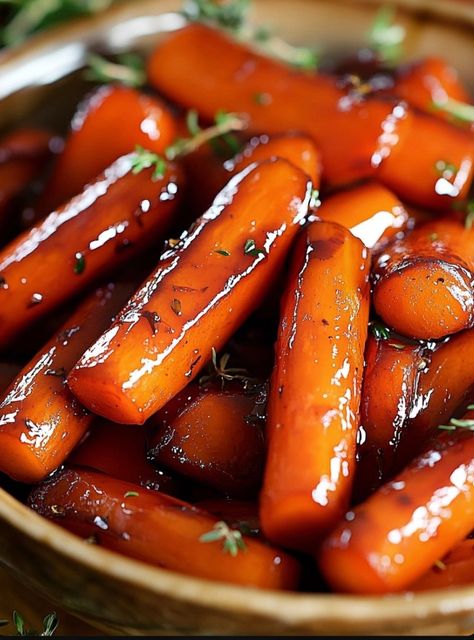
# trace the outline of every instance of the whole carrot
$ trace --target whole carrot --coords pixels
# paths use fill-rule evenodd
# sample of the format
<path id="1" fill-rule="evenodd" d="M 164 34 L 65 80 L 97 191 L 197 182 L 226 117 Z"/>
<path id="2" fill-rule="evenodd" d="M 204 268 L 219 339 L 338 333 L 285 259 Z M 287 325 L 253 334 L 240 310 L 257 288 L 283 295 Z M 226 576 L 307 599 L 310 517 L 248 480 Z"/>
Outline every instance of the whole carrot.
<path id="1" fill-rule="evenodd" d="M 119 422 L 141 424 L 188 384 L 210 357 L 212 346 L 218 351 L 259 302 L 281 266 L 301 223 L 307 214 L 312 184 L 301 171 L 282 159 L 257 165 L 253 165 L 231 180 L 227 186 L 216 198 L 212 207 L 199 219 L 190 232 L 184 233 L 178 246 L 164 254 L 156 270 L 143 285 L 110 328 L 80 360 L 69 376 L 68 385 L 83 404 L 98 414 Z"/>
<path id="2" fill-rule="evenodd" d="M 167 164 L 163 177 L 153 179 L 153 168 L 133 173 L 138 159 L 137 153 L 118 158 L 99 178 L 84 189 L 82 193 L 34 227 L 21 235 L 0 251 L 0 349 L 22 330 L 85 288 L 90 283 L 137 255 L 163 234 L 169 225 L 177 204 L 181 183 L 180 172 L 173 164 Z"/>
<path id="3" fill-rule="evenodd" d="M 64 149 L 59 157 L 38 207 L 43 213 L 48 213 L 80 192 L 84 186 L 93 180 L 118 158 L 131 152 L 139 145 L 155 153 L 162 153 L 174 138 L 176 126 L 172 114 L 162 100 L 155 96 L 151 96 L 128 87 L 107 85 L 95 89 L 79 106 L 72 120 L 71 129 L 67 137 Z"/>
<path id="4" fill-rule="evenodd" d="M 317 555 L 321 570 L 332 588 L 337 591 L 380 594 L 405 589 L 424 574 L 439 559 L 471 532 L 474 522 L 474 432 L 461 428 L 457 432 L 445 433 L 390 482 L 382 487 L 365 502 L 346 514 L 345 518 L 328 537 Z M 464 417 L 474 423 L 474 410 Z"/>
<path id="5" fill-rule="evenodd" d="M 388 326 L 407 336 L 426 340 L 440 338 L 469 327 L 474 323 L 474 254 L 472 249 L 474 241 L 474 229 L 470 229 L 453 219 L 443 218 L 420 226 L 405 238 L 391 244 L 375 263 L 374 305 L 377 312 Z"/>
<path id="6" fill-rule="evenodd" d="M 97 544 L 151 564 L 199 577 L 242 585 L 272 589 L 295 589 L 298 581 L 298 564 L 293 558 L 250 537 L 243 536 L 206 512 L 164 494 L 147 490 L 136 485 L 118 480 L 96 472 L 66 469 L 33 491 L 29 499 L 30 506 L 42 515 L 54 520 L 60 525 L 86 536 L 93 535 Z"/>
<path id="7" fill-rule="evenodd" d="M 47 476 L 62 463 L 90 426 L 94 417 L 80 406 L 65 384 L 65 378 L 80 356 L 109 325 L 113 317 L 121 308 L 133 291 L 132 285 L 110 284 L 95 291 L 81 304 L 60 330 L 21 371 L 7 389 L 0 405 L 0 470 L 15 479 L 24 482 L 36 482 Z"/>
<path id="8" fill-rule="evenodd" d="M 276 363 L 271 382 L 267 419 L 268 449 L 260 513 L 263 532 L 268 539 L 283 546 L 299 549 L 312 549 L 318 540 L 337 523 L 349 504 L 354 472 L 360 396 L 369 305 L 369 269 L 368 250 L 349 231 L 334 223 L 317 222 L 310 225 L 301 243 L 297 246 L 282 304 L 280 327 L 276 350 Z"/>

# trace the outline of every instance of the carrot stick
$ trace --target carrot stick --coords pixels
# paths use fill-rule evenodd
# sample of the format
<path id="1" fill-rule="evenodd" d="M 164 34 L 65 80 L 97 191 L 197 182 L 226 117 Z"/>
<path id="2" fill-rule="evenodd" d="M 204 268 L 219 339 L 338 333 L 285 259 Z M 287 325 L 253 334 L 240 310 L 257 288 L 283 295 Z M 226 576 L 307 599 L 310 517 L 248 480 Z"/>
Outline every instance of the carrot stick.
<path id="1" fill-rule="evenodd" d="M 377 312 L 386 323 L 400 333 L 414 338 L 425 339 L 440 338 L 472 326 L 474 322 L 474 293 L 472 284 L 474 269 L 474 229 L 469 229 L 452 219 L 445 218 L 422 225 L 405 238 L 395 242 L 379 257 L 375 265 L 374 305 Z"/>
<path id="2" fill-rule="evenodd" d="M 98 289 L 83 302 L 60 330 L 22 370 L 8 388 L 0 405 L 0 470 L 15 479 L 24 482 L 37 482 L 49 474 L 61 464 L 86 432 L 93 420 L 93 416 L 84 410 L 75 399 L 65 384 L 66 376 L 82 354 L 109 325 L 113 317 L 121 308 L 133 291 L 132 285 L 117 285 L 111 284 Z"/>
<path id="3" fill-rule="evenodd" d="M 311 224 L 295 255 L 283 301 L 276 353 L 276 364 L 271 381 L 267 421 L 268 449 L 260 511 L 263 532 L 270 541 L 296 549 L 310 549 L 342 516 L 349 503 L 354 470 L 360 393 L 369 306 L 369 290 L 368 283 L 369 263 L 367 249 L 345 229 L 333 223 L 320 222 Z"/>
<path id="4" fill-rule="evenodd" d="M 211 515 L 172 497 L 97 473 L 67 468 L 32 492 L 29 501 L 30 506 L 44 516 L 52 519 L 65 528 L 78 526 L 84 535 L 93 535 L 98 544 L 150 564 L 204 578 L 248 586 L 275 589 L 294 589 L 298 580 L 298 564 L 293 558 L 250 537 L 242 536 L 241 549 L 236 542 L 235 531 L 224 526 L 222 538 L 216 528 L 217 522 Z M 215 540 L 206 542 L 202 536 L 214 532 Z M 229 539 L 224 549 L 225 533 Z"/>
<path id="5" fill-rule="evenodd" d="M 260 165 L 253 165 L 230 181 L 227 187 L 217 196 L 213 206 L 194 226 L 193 230 L 183 235 L 178 246 L 164 254 L 156 270 L 135 295 L 107 332 L 81 359 L 68 378 L 70 388 L 83 404 L 98 414 L 118 422 L 140 424 L 163 406 L 192 380 L 210 357 L 212 346 L 218 351 L 258 304 L 282 263 L 301 223 L 307 214 L 311 184 L 301 171 L 282 159 Z"/>
<path id="6" fill-rule="evenodd" d="M 309 134 L 317 144 L 322 156 L 323 181 L 333 186 L 376 175 L 399 195 L 422 206 L 445 208 L 466 196 L 472 181 L 474 150 L 474 141 L 469 134 L 433 117 L 413 111 L 400 103 L 377 97 L 365 98 L 350 90 L 339 87 L 336 80 L 322 74 L 314 75 L 298 72 L 280 63 L 257 54 L 218 31 L 200 24 L 193 24 L 173 34 L 155 50 L 150 59 L 148 69 L 150 83 L 175 101 L 187 107 L 194 107 L 209 120 L 219 108 L 248 114 L 250 132 L 271 134 L 297 130 Z M 440 181 L 434 169 L 436 162 L 444 160 L 457 168 L 448 184 Z M 263 94 L 269 98 L 263 103 L 255 98 Z"/>
<path id="7" fill-rule="evenodd" d="M 72 452 L 68 459 L 68 464 L 79 466 L 102 472 L 115 478 L 139 485 L 151 490 L 160 491 L 169 495 L 178 495 L 181 491 L 181 483 L 167 472 L 148 461 L 146 456 L 147 446 L 147 429 L 140 429 L 99 419 L 94 419 L 91 428 L 79 445 Z"/>
<path id="8" fill-rule="evenodd" d="M 212 487 L 227 495 L 238 497 L 254 495 L 260 484 L 264 458 L 264 439 L 261 427 L 251 416 L 255 408 L 256 396 L 245 391 L 241 388 L 231 389 L 207 388 L 189 385 L 150 420 L 150 424 L 155 430 L 150 440 L 149 458 L 182 475 Z"/>
<path id="9" fill-rule="evenodd" d="M 130 154 L 119 159 L 100 177 L 79 195 L 39 224 L 23 234 L 0 251 L 0 347 L 6 344 L 23 329 L 82 290 L 93 281 L 111 271 L 117 266 L 137 255 L 152 243 L 156 241 L 169 225 L 177 203 L 178 190 L 181 183 L 180 171 L 170 164 L 163 178 L 153 182 L 151 169 L 135 174 L 132 170 L 135 154 Z"/>
<path id="10" fill-rule="evenodd" d="M 323 200 L 323 204 L 318 210 L 317 215 L 323 220 L 339 223 L 347 228 L 369 248 L 378 253 L 383 248 L 401 232 L 406 228 L 409 222 L 409 215 L 400 201 L 387 189 L 382 185 L 371 181 L 331 195 Z"/>
<path id="11" fill-rule="evenodd" d="M 41 211 L 48 213 L 80 192 L 86 184 L 92 181 L 119 157 L 134 151 L 136 144 L 156 153 L 162 153 L 174 139 L 176 126 L 171 112 L 160 99 L 123 86 L 106 85 L 96 89 L 79 105 L 72 120 L 71 129 L 67 137 L 64 149 L 59 158 L 38 207 Z"/>
<path id="12" fill-rule="evenodd" d="M 425 573 L 434 563 L 469 534 L 474 524 L 474 432 L 460 428 L 457 432 L 443 434 L 440 438 L 390 482 L 382 487 L 365 502 L 346 514 L 345 518 L 328 537 L 318 555 L 320 568 L 332 588 L 337 591 L 380 594 L 405 589 Z M 466 419 L 474 419 L 474 410 L 466 415 Z"/>
<path id="13" fill-rule="evenodd" d="M 410 591 L 423 591 L 468 585 L 474 583 L 474 539 L 470 538 L 463 541 L 452 549 L 448 554 L 438 561 L 422 576 L 408 587 Z"/>

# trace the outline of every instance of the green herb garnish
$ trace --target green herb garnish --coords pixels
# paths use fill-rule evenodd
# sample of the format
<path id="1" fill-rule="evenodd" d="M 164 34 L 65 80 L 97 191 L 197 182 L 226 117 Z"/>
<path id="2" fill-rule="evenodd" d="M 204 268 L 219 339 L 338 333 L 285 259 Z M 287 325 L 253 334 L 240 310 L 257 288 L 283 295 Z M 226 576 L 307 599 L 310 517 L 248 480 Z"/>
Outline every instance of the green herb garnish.
<path id="1" fill-rule="evenodd" d="M 193 21 L 210 22 L 225 29 L 233 30 L 240 30 L 246 21 L 250 4 L 250 0 L 229 0 L 222 2 L 214 0 L 185 0 L 184 5 L 183 12 L 188 19 Z"/>
<path id="2" fill-rule="evenodd" d="M 84 254 L 80 252 L 75 253 L 74 273 L 78 275 L 79 275 L 83 273 L 85 269 L 86 265 L 86 260 Z"/>
<path id="3" fill-rule="evenodd" d="M 218 249 L 214 252 L 217 253 L 223 256 L 225 256 L 227 257 L 231 255 L 232 254 L 228 251 L 223 249 Z"/>
<path id="4" fill-rule="evenodd" d="M 446 100 L 438 101 L 433 101 L 432 105 L 434 109 L 443 111 L 450 115 L 454 118 L 463 122 L 472 123 L 474 122 L 474 105 L 473 105 L 456 100 L 452 98 L 447 98 Z"/>
<path id="5" fill-rule="evenodd" d="M 403 53 L 403 44 L 406 36 L 406 32 L 404 27 L 394 22 L 395 14 L 396 13 L 394 7 L 386 5 L 381 8 L 377 13 L 368 35 L 369 46 L 373 49 L 381 60 L 386 64 L 395 65 L 399 60 Z"/>
<path id="6" fill-rule="evenodd" d="M 232 557 L 236 557 L 239 551 L 245 551 L 247 547 L 240 531 L 236 529 L 232 529 L 223 521 L 219 521 L 214 526 L 212 530 L 200 536 L 199 541 L 203 543 L 210 543 L 222 540 L 224 553 L 229 553 Z"/>
<path id="7" fill-rule="evenodd" d="M 25 622 L 23 616 L 16 611 L 14 611 L 12 615 L 12 620 L 17 632 L 17 636 L 53 636 L 59 624 L 59 620 L 55 612 L 46 615 L 43 621 L 43 629 L 40 633 L 36 631 L 26 629 Z M 0 620 L 0 626 L 6 626 L 10 622 L 7 620 Z"/>
<path id="8" fill-rule="evenodd" d="M 320 191 L 317 189 L 312 188 L 311 193 L 309 205 L 310 209 L 315 209 L 319 207 L 321 204 L 320 195 Z"/>
<path id="9" fill-rule="evenodd" d="M 248 239 L 245 241 L 244 248 L 244 254 L 246 255 L 250 255 L 254 257 L 258 257 L 260 255 L 265 255 L 265 251 L 263 249 L 257 248 L 254 240 L 252 239 Z"/>
<path id="10" fill-rule="evenodd" d="M 132 161 L 132 165 L 131 166 L 133 174 L 137 174 L 145 169 L 154 168 L 151 180 L 156 181 L 163 178 L 165 174 L 167 165 L 166 164 L 166 160 L 160 155 L 145 149 L 138 144 L 135 148 L 135 155 Z"/>
<path id="11" fill-rule="evenodd" d="M 201 376 L 198 383 L 202 386 L 216 379 L 221 381 L 222 386 L 224 386 L 225 382 L 238 381 L 243 381 L 244 383 L 253 382 L 255 379 L 250 378 L 246 369 L 242 368 L 229 368 L 227 367 L 230 357 L 229 353 L 224 353 L 218 361 L 216 348 L 212 347 L 211 350 L 211 369 L 208 375 Z"/>
<path id="12" fill-rule="evenodd" d="M 377 340 L 386 340 L 391 337 L 391 333 L 390 329 L 381 323 L 375 321 L 370 324 L 370 329 L 372 333 Z"/>
<path id="13" fill-rule="evenodd" d="M 253 100 L 255 104 L 265 106 L 271 104 L 272 100 L 271 96 L 269 93 L 263 92 L 258 92 L 253 95 Z"/>
<path id="14" fill-rule="evenodd" d="M 88 80 L 96 82 L 117 82 L 132 87 L 142 87 L 146 82 L 146 74 L 144 61 L 139 55 L 132 53 L 127 53 L 116 57 L 118 62 L 113 62 L 97 54 L 89 54 L 87 61 L 88 67 L 83 76 Z"/>
<path id="15" fill-rule="evenodd" d="M 451 418 L 448 425 L 440 425 L 438 428 L 442 430 L 450 431 L 454 431 L 459 428 L 474 431 L 474 419 L 461 419 Z M 474 408 L 473 406 L 467 408 L 470 409 Z"/>
<path id="16" fill-rule="evenodd" d="M 135 491 L 128 491 L 124 494 L 124 498 L 134 497 L 138 497 L 139 495 L 139 493 Z"/>
<path id="17" fill-rule="evenodd" d="M 435 164 L 435 169 L 440 176 L 446 178 L 444 179 L 449 179 L 453 177 L 458 171 L 458 167 L 452 163 L 444 160 L 438 160 Z"/>

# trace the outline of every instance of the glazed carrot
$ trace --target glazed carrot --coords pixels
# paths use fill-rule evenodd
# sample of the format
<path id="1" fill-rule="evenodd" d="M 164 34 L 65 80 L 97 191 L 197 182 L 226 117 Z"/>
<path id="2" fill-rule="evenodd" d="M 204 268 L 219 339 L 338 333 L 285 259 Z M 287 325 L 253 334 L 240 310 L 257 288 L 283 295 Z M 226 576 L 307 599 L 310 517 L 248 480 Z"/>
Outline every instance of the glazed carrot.
<path id="1" fill-rule="evenodd" d="M 420 373 L 417 389 L 416 401 L 410 413 L 410 419 L 408 427 L 401 436 L 399 456 L 402 462 L 407 461 L 420 450 L 439 424 L 445 423 L 459 410 L 474 400 L 474 328 L 450 337 L 448 341 L 440 344 L 432 351 L 425 355 L 426 365 Z"/>
<path id="2" fill-rule="evenodd" d="M 69 386 L 82 403 L 95 412 L 118 422 L 140 424 L 163 406 L 192 380 L 210 357 L 212 346 L 218 351 L 257 305 L 281 266 L 301 223 L 307 214 L 312 185 L 301 171 L 282 159 L 261 164 L 253 165 L 231 180 L 228 185 L 216 198 L 213 205 L 182 238 L 176 248 L 164 254 L 156 270 L 135 295 L 104 336 L 85 354 L 68 378 Z"/>
<path id="3" fill-rule="evenodd" d="M 177 203 L 181 172 L 169 164 L 163 179 L 152 181 L 152 170 L 145 170 L 135 175 L 132 171 L 135 154 L 130 154 L 119 159 L 101 176 L 78 196 L 36 226 L 21 235 L 0 251 L 0 347 L 4 345 L 23 329 L 83 289 L 94 280 L 105 275 L 118 265 L 134 257 L 159 238 L 169 225 Z"/>
<path id="4" fill-rule="evenodd" d="M 376 252 L 380 251 L 385 245 L 407 227 L 409 220 L 409 215 L 397 197 L 381 184 L 371 181 L 331 195 L 324 199 L 317 212 L 318 217 L 324 220 L 338 223 L 347 228 L 369 248 Z"/>
<path id="5" fill-rule="evenodd" d="M 349 502 L 354 470 L 359 407 L 369 306 L 368 272 L 369 264 L 367 249 L 344 228 L 334 223 L 317 222 L 310 225 L 302 242 L 297 247 L 282 305 L 280 327 L 276 350 L 276 364 L 271 381 L 267 420 L 268 450 L 261 501 L 260 516 L 264 535 L 273 542 L 296 549 L 311 549 L 345 512 Z"/>
<path id="6" fill-rule="evenodd" d="M 459 101 L 470 103 L 469 95 L 459 79 L 457 71 L 445 60 L 437 56 L 429 56 L 423 59 L 407 65 L 400 66 L 397 70 L 394 85 L 390 92 L 405 100 L 410 104 L 422 110 L 445 119 L 452 119 L 443 109 L 436 108 L 437 103 L 443 104 L 449 98 Z"/>
<path id="7" fill-rule="evenodd" d="M 62 463 L 90 426 L 94 417 L 84 410 L 75 399 L 65 384 L 65 377 L 83 353 L 109 325 L 113 317 L 125 303 L 133 291 L 132 285 L 117 285 L 111 284 L 98 289 L 81 304 L 61 329 L 22 370 L 8 388 L 0 404 L 0 470 L 15 479 L 24 482 L 37 482 L 49 474 Z"/>
<path id="8" fill-rule="evenodd" d="M 236 528 L 249 535 L 259 535 L 260 531 L 259 514 L 259 508 L 257 502 L 222 499 L 206 499 L 195 504 L 197 508 L 205 510 L 231 526 Z"/>
<path id="9" fill-rule="evenodd" d="M 322 153 L 323 181 L 333 186 L 376 175 L 399 195 L 422 206 L 447 208 L 454 199 L 463 199 L 468 192 L 473 172 L 474 141 L 469 134 L 431 116 L 417 113 L 406 107 L 406 103 L 398 103 L 382 98 L 364 98 L 347 89 L 338 86 L 337 80 L 323 74 L 314 75 L 302 73 L 253 52 L 219 32 L 203 25 L 193 24 L 173 34 L 155 50 L 150 59 L 148 69 L 150 83 L 180 104 L 197 109 L 206 118 L 210 119 L 220 109 L 245 113 L 249 116 L 249 130 L 254 133 L 282 133 L 291 130 L 303 131 L 313 138 Z M 456 167 L 450 186 L 440 181 L 434 169 L 436 163 L 443 160 Z M 263 94 L 269 97 L 264 102 L 255 98 Z"/>
<path id="10" fill-rule="evenodd" d="M 450 210 L 454 203 L 463 201 L 468 195 L 473 177 L 474 149 L 474 138 L 470 133 L 430 115 L 419 112 L 413 112 L 404 135 L 400 137 L 398 143 L 380 165 L 377 178 L 406 201 L 425 207 L 433 209 Z"/>
<path id="11" fill-rule="evenodd" d="M 312 136 L 321 152 L 324 179 L 331 184 L 341 184 L 374 174 L 373 156 L 382 152 L 387 154 L 394 138 L 381 140 L 382 127 L 389 123 L 398 133 L 405 128 L 405 114 L 400 107 L 387 101 L 370 100 L 361 104 L 350 99 L 330 76 L 301 73 L 280 63 L 260 55 L 231 39 L 221 32 L 201 24 L 193 24 L 175 33 L 157 47 L 149 61 L 148 69 L 149 81 L 153 86 L 184 106 L 196 108 L 205 118 L 211 119 L 219 109 L 248 114 L 250 131 L 257 134 L 280 134 L 293 130 L 305 132 Z M 263 95 L 267 97 L 263 103 L 258 97 Z"/>
<path id="12" fill-rule="evenodd" d="M 377 312 L 386 323 L 401 334 L 420 339 L 437 339 L 471 326 L 474 322 L 474 292 L 472 283 L 474 270 L 474 228 L 470 229 L 453 219 L 445 218 L 422 225 L 405 238 L 391 244 L 375 263 L 374 305 Z"/>
<path id="13" fill-rule="evenodd" d="M 469 534 L 474 524 L 474 432 L 460 428 L 457 432 L 443 434 L 440 438 L 390 482 L 382 487 L 365 502 L 346 514 L 345 518 L 328 537 L 318 554 L 320 568 L 332 588 L 337 591 L 380 594 L 404 589 L 425 573 L 434 563 Z M 465 418 L 472 419 L 474 415 L 472 410 Z"/>
<path id="14" fill-rule="evenodd" d="M 370 334 L 366 344 L 365 364 L 360 411 L 361 432 L 358 445 L 358 460 L 354 490 L 356 502 L 364 498 L 387 479 L 395 468 L 400 441 L 405 434 L 409 419 L 418 399 L 418 382 L 422 371 L 428 364 L 423 346 L 417 343 L 411 344 L 397 337 L 378 338 Z M 412 457 L 416 454 L 414 450 Z"/>
<path id="15" fill-rule="evenodd" d="M 71 128 L 64 147 L 38 206 L 40 210 L 48 213 L 80 192 L 86 184 L 92 181 L 119 157 L 134 151 L 136 144 L 156 153 L 162 153 L 175 137 L 175 123 L 172 114 L 163 102 L 157 97 L 148 95 L 127 87 L 107 85 L 94 90 L 79 106 L 72 120 Z"/>
<path id="16" fill-rule="evenodd" d="M 264 438 L 261 426 L 252 417 L 257 396 L 242 389 L 201 388 L 197 385 L 190 385 L 175 397 L 150 420 L 150 426 L 156 426 L 150 441 L 149 458 L 184 476 L 210 486 L 227 495 L 238 497 L 255 494 L 260 485 L 264 459 Z"/>
<path id="17" fill-rule="evenodd" d="M 152 491 L 94 472 L 66 469 L 32 492 L 29 501 L 30 506 L 44 516 L 55 520 L 59 525 L 81 531 L 82 535 L 93 535 L 100 545 L 154 565 L 204 578 L 250 586 L 274 589 L 294 589 L 298 580 L 298 564 L 293 558 L 250 537 L 242 536 L 244 550 L 236 546 L 235 533 L 226 528 L 235 557 L 224 548 L 225 538 L 218 536 L 216 519 L 207 513 L 167 495 Z M 201 537 L 213 531 L 218 538 L 207 543 Z"/>
<path id="18" fill-rule="evenodd" d="M 0 393 L 4 392 L 18 373 L 20 369 L 18 365 L 8 362 L 0 362 Z"/>
<path id="19" fill-rule="evenodd" d="M 453 548 L 448 554 L 438 561 L 421 577 L 408 587 L 408 591 L 422 591 L 438 589 L 444 589 L 450 587 L 472 584 L 474 581 L 474 539 L 470 538 L 465 540 Z"/>

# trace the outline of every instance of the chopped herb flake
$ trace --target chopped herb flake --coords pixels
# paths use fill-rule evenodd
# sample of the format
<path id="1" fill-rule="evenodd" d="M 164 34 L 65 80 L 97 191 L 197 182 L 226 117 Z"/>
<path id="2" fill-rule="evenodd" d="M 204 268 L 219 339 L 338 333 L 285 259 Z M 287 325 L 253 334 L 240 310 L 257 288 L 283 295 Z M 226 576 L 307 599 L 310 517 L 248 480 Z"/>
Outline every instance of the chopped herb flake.
<path id="1" fill-rule="evenodd" d="M 166 160 L 161 156 L 155 153 L 145 149 L 138 144 L 135 148 L 135 155 L 132 161 L 132 165 L 131 166 L 133 174 L 138 174 L 142 171 L 153 167 L 154 169 L 152 176 L 153 182 L 163 178 L 165 174 L 167 166 Z"/>
<path id="2" fill-rule="evenodd" d="M 231 255 L 229 251 L 223 249 L 219 249 L 215 250 L 215 252 L 223 256 L 225 256 L 227 257 Z"/>
<path id="3" fill-rule="evenodd" d="M 74 272 L 77 276 L 83 273 L 86 267 L 86 261 L 85 257 L 83 253 L 79 252 L 75 254 Z"/>
<path id="4" fill-rule="evenodd" d="M 244 248 L 244 254 L 246 255 L 250 255 L 254 257 L 258 257 L 260 254 L 265 255 L 265 251 L 263 249 L 257 248 L 254 240 L 252 239 L 248 239 L 245 241 Z"/>
<path id="5" fill-rule="evenodd" d="M 135 491 L 128 491 L 124 494 L 124 498 L 137 497 L 139 496 L 139 493 Z"/>
<path id="6" fill-rule="evenodd" d="M 239 551 L 245 551 L 247 547 L 240 531 L 236 529 L 232 529 L 223 521 L 219 521 L 214 526 L 212 530 L 200 536 L 199 541 L 203 543 L 210 543 L 219 541 L 223 541 L 223 549 L 224 553 L 229 553 L 232 557 L 236 557 Z"/>

